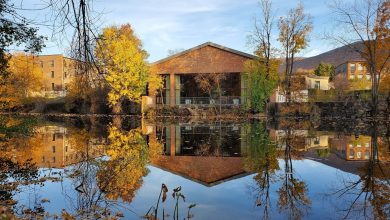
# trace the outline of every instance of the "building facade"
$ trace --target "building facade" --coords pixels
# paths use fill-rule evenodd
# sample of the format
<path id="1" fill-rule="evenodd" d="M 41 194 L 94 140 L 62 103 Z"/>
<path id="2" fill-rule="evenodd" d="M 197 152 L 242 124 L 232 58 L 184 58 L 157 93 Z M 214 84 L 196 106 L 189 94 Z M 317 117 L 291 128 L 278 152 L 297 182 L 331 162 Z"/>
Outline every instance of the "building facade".
<path id="1" fill-rule="evenodd" d="M 163 90 L 155 95 L 151 95 L 143 98 L 143 103 L 147 105 L 191 106 L 192 105 L 202 105 L 206 106 L 218 104 L 225 105 L 240 105 L 244 103 L 243 97 L 246 91 L 246 85 L 244 81 L 244 63 L 248 60 L 255 59 L 255 56 L 225 47 L 211 42 L 208 42 L 198 46 L 166 58 L 151 64 L 153 74 L 157 74 L 163 76 L 164 85 Z M 200 88 L 196 80 L 196 76 L 200 74 L 224 74 L 224 79 L 221 80 L 219 101 Z M 218 87 L 216 84 L 213 90 Z"/>
<path id="2" fill-rule="evenodd" d="M 305 82 L 308 90 L 309 89 L 326 90 L 330 90 L 331 88 L 328 76 L 319 76 L 312 74 L 310 74 L 305 76 Z"/>
<path id="3" fill-rule="evenodd" d="M 341 78 L 347 80 L 350 84 L 351 85 L 355 82 L 365 82 L 361 88 L 357 88 L 360 90 L 370 90 L 371 88 L 371 74 L 368 70 L 366 66 L 366 62 L 361 60 L 352 60 L 341 64 L 339 66 L 335 67 L 335 74 L 341 76 Z M 356 90 L 353 86 L 351 86 L 351 89 L 355 89 Z"/>
<path id="4" fill-rule="evenodd" d="M 69 85 L 74 77 L 78 73 L 79 67 L 77 61 L 73 59 L 65 57 L 60 54 L 55 55 L 41 55 L 37 56 L 37 62 L 41 69 L 42 69 L 44 82 L 44 90 L 38 95 L 48 98 L 65 97 Z"/>

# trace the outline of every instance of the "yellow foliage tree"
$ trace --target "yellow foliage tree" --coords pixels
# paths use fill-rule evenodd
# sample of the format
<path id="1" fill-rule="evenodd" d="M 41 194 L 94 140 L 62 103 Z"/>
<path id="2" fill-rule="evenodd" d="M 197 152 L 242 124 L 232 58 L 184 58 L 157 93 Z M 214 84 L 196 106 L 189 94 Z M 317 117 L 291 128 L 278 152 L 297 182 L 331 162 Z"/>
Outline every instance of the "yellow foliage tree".
<path id="1" fill-rule="evenodd" d="M 9 61 L 8 75 L 0 75 L 0 108 L 11 108 L 23 104 L 27 97 L 33 96 L 33 95 L 42 91 L 43 87 L 43 73 L 41 69 L 35 61 L 33 55 L 21 53 L 17 53 L 13 55 Z"/>
<path id="2" fill-rule="evenodd" d="M 98 62 L 105 74 L 105 78 L 110 88 L 108 99 L 110 105 L 113 106 L 120 102 L 126 98 L 137 103 L 141 101 L 141 96 L 145 91 L 147 83 L 149 82 L 153 84 L 154 89 L 159 89 L 162 85 L 162 80 L 150 74 L 149 68 L 146 59 L 148 56 L 147 52 L 143 50 L 141 41 L 136 36 L 130 24 L 125 24 L 119 27 L 115 26 L 108 27 L 103 29 L 103 32 L 97 42 L 95 51 Z"/>
<path id="3" fill-rule="evenodd" d="M 105 153 L 111 158 L 101 166 L 98 172 L 97 177 L 99 188 L 104 191 L 108 199 L 116 199 L 121 198 L 125 201 L 130 202 L 134 196 L 137 189 L 141 187 L 142 183 L 142 177 L 148 173 L 146 166 L 149 160 L 162 152 L 162 144 L 156 144 L 148 145 L 142 134 L 140 129 L 134 129 L 127 132 L 121 130 L 114 126 L 110 126 L 108 132 L 109 132 L 108 139 L 110 143 Z"/>

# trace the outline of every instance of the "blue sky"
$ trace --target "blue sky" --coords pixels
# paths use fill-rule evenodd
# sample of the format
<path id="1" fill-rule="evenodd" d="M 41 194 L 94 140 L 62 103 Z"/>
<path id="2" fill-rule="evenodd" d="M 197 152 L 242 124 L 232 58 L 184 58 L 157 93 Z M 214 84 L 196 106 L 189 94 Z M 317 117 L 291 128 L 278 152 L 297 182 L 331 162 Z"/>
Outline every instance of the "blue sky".
<path id="1" fill-rule="evenodd" d="M 251 49 L 247 45 L 247 37 L 253 29 L 253 19 L 260 12 L 258 0 L 109 0 L 94 0 L 94 9 L 103 13 L 101 27 L 129 23 L 133 26 L 139 38 L 143 41 L 144 47 L 150 54 L 149 61 L 153 62 L 167 56 L 168 49 L 187 49 L 203 43 L 209 41 L 239 50 L 250 53 Z M 313 56 L 336 47 L 332 42 L 323 39 L 324 32 L 331 31 L 334 24 L 331 12 L 327 5 L 329 1 L 325 0 L 303 0 L 306 11 L 311 14 L 314 28 L 310 38 L 310 46 L 299 56 Z M 286 14 L 290 8 L 294 8 L 301 1 L 291 0 L 273 0 L 276 19 Z M 49 39 L 44 54 L 57 53 L 64 53 L 69 46 L 69 41 Z M 30 8 L 36 8 L 43 4 L 41 0 L 23 1 L 23 7 Z M 40 11 L 27 11 L 26 16 L 41 20 L 46 12 Z M 52 31 L 42 26 L 40 33 L 50 37 Z M 275 26 L 274 36 L 275 40 L 278 34 Z M 14 0 L 17 5 L 22 0 Z"/>

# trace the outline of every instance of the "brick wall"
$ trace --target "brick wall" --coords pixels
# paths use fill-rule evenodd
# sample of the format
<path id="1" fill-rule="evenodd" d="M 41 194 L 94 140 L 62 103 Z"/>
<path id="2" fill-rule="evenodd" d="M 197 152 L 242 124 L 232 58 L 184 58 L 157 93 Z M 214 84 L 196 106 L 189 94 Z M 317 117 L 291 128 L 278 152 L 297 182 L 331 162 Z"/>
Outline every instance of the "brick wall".
<path id="1" fill-rule="evenodd" d="M 42 56 L 37 56 L 38 64 L 41 68 L 43 72 L 44 84 L 45 91 L 57 91 L 64 90 L 67 85 L 71 82 L 72 77 L 74 77 L 76 70 L 76 61 L 72 60 L 73 59 L 66 58 L 62 55 L 44 55 Z"/>
<path id="2" fill-rule="evenodd" d="M 159 74 L 176 73 L 184 74 L 197 73 L 239 73 L 244 71 L 244 64 L 249 58 L 236 54 L 211 46 L 206 46 L 201 48 L 200 48 L 165 61 L 152 65 L 152 71 Z"/>

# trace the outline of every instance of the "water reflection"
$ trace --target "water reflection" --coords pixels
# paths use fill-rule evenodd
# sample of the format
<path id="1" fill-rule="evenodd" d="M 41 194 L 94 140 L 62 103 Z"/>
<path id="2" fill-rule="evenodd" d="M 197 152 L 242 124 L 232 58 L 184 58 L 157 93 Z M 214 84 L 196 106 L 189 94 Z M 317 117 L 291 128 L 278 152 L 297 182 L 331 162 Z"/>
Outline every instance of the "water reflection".
<path id="1" fill-rule="evenodd" d="M 351 215 L 363 216 L 364 218 L 369 219 L 374 217 L 378 219 L 388 219 L 390 216 L 390 170 L 388 164 L 380 162 L 383 161 L 388 162 L 390 158 L 390 154 L 387 142 L 388 138 L 378 137 L 378 130 L 375 125 L 371 137 L 366 137 L 362 138 L 356 137 L 354 141 L 349 141 L 347 144 L 347 160 L 366 160 L 366 162 L 359 167 L 357 172 L 359 176 L 358 180 L 343 179 L 344 186 L 336 191 L 335 193 L 338 197 L 345 198 L 346 203 L 341 209 L 344 213 L 343 218 L 347 218 Z M 361 156 L 361 152 L 365 152 L 363 159 Z M 362 150 L 362 142 L 366 149 Z M 351 195 L 348 200 L 345 195 Z"/>
<path id="2" fill-rule="evenodd" d="M 331 215 L 335 218 L 370 218 L 387 219 L 390 215 L 390 168 L 389 128 L 381 126 L 362 125 L 358 128 L 340 130 L 328 124 L 313 126 L 310 122 L 290 121 L 267 122 L 259 121 L 241 123 L 237 122 L 205 122 L 157 123 L 117 117 L 103 122 L 95 118 L 71 121 L 33 122 L 29 119 L 2 119 L 0 130 L 1 163 L 0 190 L 1 205 L 8 207 L 18 216 L 34 213 L 47 217 L 56 215 L 71 216 L 79 219 L 105 217 L 150 217 L 162 219 L 168 215 L 186 218 L 187 208 L 195 203 L 199 204 L 191 212 L 191 218 L 210 216 L 216 218 L 227 213 L 266 219 L 283 218 L 295 219 L 320 217 L 324 214 Z M 197 197 L 197 193 L 206 195 L 227 185 L 234 185 L 235 190 L 250 190 L 236 199 L 241 205 L 235 210 L 224 210 L 216 197 Z M 160 198 L 163 180 L 149 181 L 151 169 L 157 175 L 170 175 L 169 190 L 182 185 L 185 196 L 197 198 L 196 201 L 181 201 L 179 212 L 175 205 L 177 198 L 168 197 L 163 205 Z M 61 199 L 66 205 L 46 199 L 43 192 L 50 186 L 61 192 Z M 202 201 L 215 200 L 213 213 L 202 212 Z M 317 170 L 330 170 L 326 177 L 327 183 L 316 182 L 320 174 Z M 147 214 L 150 207 L 155 207 L 157 198 L 162 210 L 154 215 Z M 203 186 L 202 191 L 190 193 L 194 183 Z M 32 192 L 36 192 L 35 203 L 25 202 L 26 198 L 30 199 Z M 329 199 L 324 203 L 320 195 L 325 195 Z M 320 208 L 319 203 L 331 210 L 335 212 Z M 248 184 L 242 184 L 239 180 L 246 180 Z M 222 191 L 228 195 L 233 191 Z"/>
<path id="3" fill-rule="evenodd" d="M 210 125 L 200 124 L 184 124 L 164 126 L 145 125 L 144 129 L 149 138 L 149 143 L 159 142 L 163 144 L 163 155 L 151 159 L 152 165 L 179 175 L 207 186 L 211 186 L 219 184 L 225 181 L 240 177 L 246 173 L 243 167 L 241 153 L 242 139 L 240 136 L 241 132 L 241 126 L 233 124 L 214 124 Z"/>

